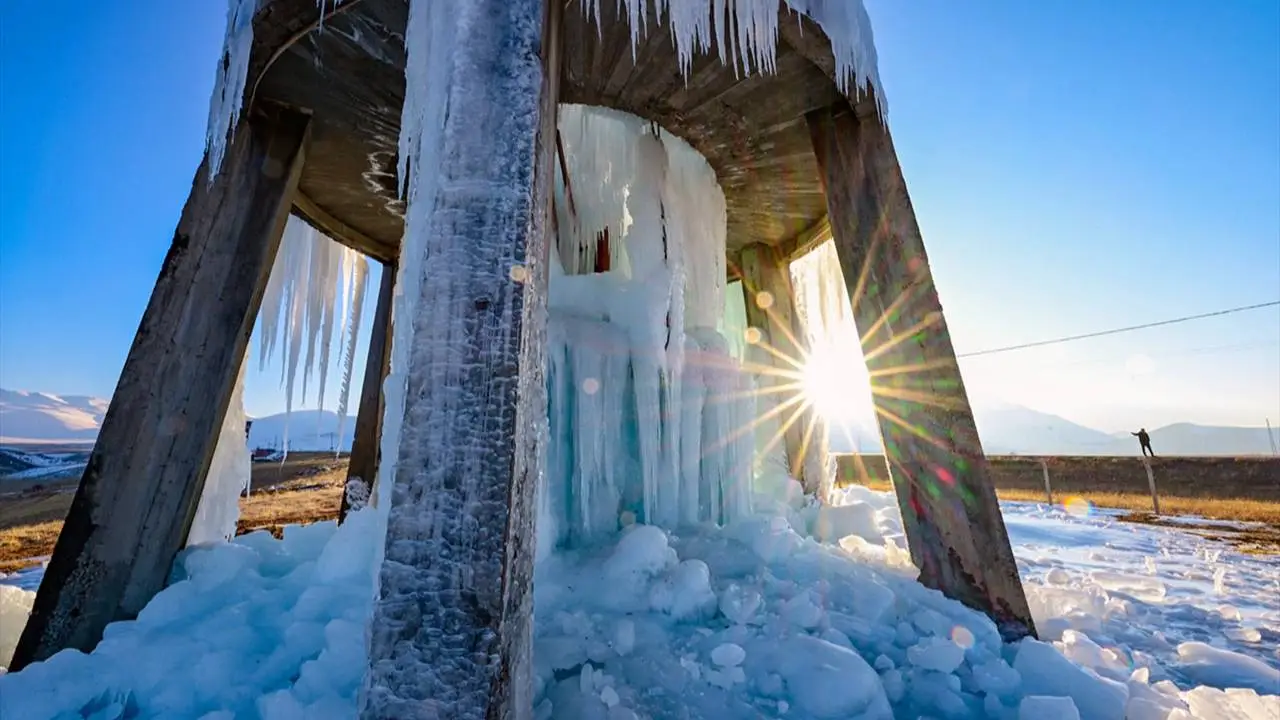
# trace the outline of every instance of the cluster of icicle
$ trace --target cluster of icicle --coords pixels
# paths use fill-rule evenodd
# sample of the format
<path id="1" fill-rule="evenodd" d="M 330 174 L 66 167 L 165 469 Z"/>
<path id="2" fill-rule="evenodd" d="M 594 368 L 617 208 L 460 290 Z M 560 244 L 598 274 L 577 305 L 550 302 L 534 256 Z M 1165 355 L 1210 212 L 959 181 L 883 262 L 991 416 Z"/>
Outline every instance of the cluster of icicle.
<path id="1" fill-rule="evenodd" d="M 696 53 L 717 53 L 722 63 L 731 65 L 742 74 L 775 72 L 781 0 L 585 0 L 581 5 L 586 16 L 600 22 L 600 2 L 615 2 L 630 26 L 633 54 L 645 32 L 651 11 L 658 22 L 666 18 L 670 26 L 682 72 L 687 76 Z M 870 19 L 861 0 L 782 0 L 791 10 L 812 19 L 829 38 L 836 63 L 836 83 L 841 91 L 848 94 L 853 87 L 863 92 L 873 89 L 884 113 L 883 94 L 879 79 L 877 59 Z"/>
<path id="2" fill-rule="evenodd" d="M 208 177 L 210 181 L 219 173 L 227 145 L 231 140 L 241 111 L 253 38 L 252 20 L 259 0 L 229 0 L 223 50 L 220 56 L 210 103 L 209 120 L 206 132 L 206 145 L 208 153 Z"/>
<path id="3" fill-rule="evenodd" d="M 264 295 L 259 320 L 259 363 L 262 370 L 278 348 L 283 356 L 281 382 L 285 390 L 287 416 L 292 412 L 296 398 L 304 402 L 311 374 L 318 374 L 316 393 L 318 408 L 323 411 L 331 359 L 335 350 L 341 353 L 342 373 L 337 412 L 339 417 L 338 437 L 342 437 L 348 409 L 357 338 L 367 292 L 369 270 L 368 261 L 363 255 L 332 240 L 292 214 L 287 221 L 279 250 Z M 288 425 L 287 417 L 283 450 L 288 452 Z M 302 372 L 300 392 L 295 395 L 300 368 Z"/>
<path id="4" fill-rule="evenodd" d="M 688 144 L 635 117 L 602 109 L 568 105 L 559 110 L 565 172 L 557 175 L 556 202 L 558 234 L 551 271 L 548 334 L 548 385 L 550 436 L 547 471 L 539 495 L 539 554 L 544 554 L 560 543 L 582 541 L 615 531 L 626 516 L 668 527 L 705 521 L 723 522 L 750 512 L 753 439 L 749 426 L 754 410 L 749 376 L 742 372 L 716 327 L 724 322 L 726 202 L 712 169 Z M 600 234 L 609 228 L 609 271 L 593 273 Z"/>

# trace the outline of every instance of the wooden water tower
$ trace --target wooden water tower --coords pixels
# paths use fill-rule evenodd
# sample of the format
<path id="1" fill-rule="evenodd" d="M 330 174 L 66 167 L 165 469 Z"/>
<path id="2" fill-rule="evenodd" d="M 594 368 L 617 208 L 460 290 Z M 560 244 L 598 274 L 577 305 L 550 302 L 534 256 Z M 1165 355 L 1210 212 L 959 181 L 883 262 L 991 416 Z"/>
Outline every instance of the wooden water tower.
<path id="1" fill-rule="evenodd" d="M 400 257 L 406 214 L 397 173 L 410 9 L 405 0 L 263 0 L 255 13 L 243 112 L 218 174 L 211 179 L 202 163 L 15 658 L 15 669 L 69 647 L 91 650 L 109 622 L 135 616 L 163 586 L 191 525 L 217 436 L 289 212 L 294 212 L 332 238 L 402 271 L 385 273 L 353 454 L 354 476 L 373 478 L 393 293 L 418 293 L 417 313 L 395 321 L 418 339 L 406 353 L 408 377 L 377 623 L 398 632 L 374 632 L 370 671 L 382 708 L 400 705 L 410 718 L 425 699 L 478 703 L 489 717 L 505 717 L 528 702 L 536 420 L 519 399 L 542 393 L 542 330 L 557 109 L 560 102 L 610 107 L 654 122 L 701 151 L 717 174 L 728 206 L 728 259 L 750 294 L 766 290 L 776 300 L 767 313 L 748 297 L 749 322 L 780 348 L 796 327 L 787 263 L 833 237 L 865 347 L 879 422 L 913 557 L 924 583 L 992 616 L 1007 639 L 1034 631 L 904 179 L 876 97 L 837 82 L 835 55 L 821 28 L 781 3 L 775 71 L 745 74 L 713 53 L 698 54 L 682 73 L 668 24 L 651 11 L 633 49 L 631 24 L 606 0 L 592 19 L 577 0 L 468 0 L 453 41 L 455 57 L 435 199 L 425 258 Z M 425 448 L 420 439 L 456 427 L 469 429 L 445 448 Z M 438 669 L 427 677 L 404 678 L 398 672 L 408 662 Z M 426 512 L 437 518 L 428 538 L 419 519 Z M 787 438 L 793 463 L 801 452 L 796 436 Z M 465 498 L 464 475 L 481 481 Z M 481 69 L 503 82 L 480 83 Z"/>

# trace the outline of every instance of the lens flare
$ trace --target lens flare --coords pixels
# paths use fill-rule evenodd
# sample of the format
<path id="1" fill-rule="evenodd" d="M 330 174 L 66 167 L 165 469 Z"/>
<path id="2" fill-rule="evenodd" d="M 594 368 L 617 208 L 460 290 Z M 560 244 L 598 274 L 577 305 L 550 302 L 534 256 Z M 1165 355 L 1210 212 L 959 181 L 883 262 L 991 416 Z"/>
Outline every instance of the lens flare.
<path id="1" fill-rule="evenodd" d="M 972 648 L 975 643 L 975 638 L 972 632 L 967 627 L 957 625 L 953 628 L 950 635 L 953 642 L 958 646 L 966 650 Z"/>
<path id="2" fill-rule="evenodd" d="M 1065 511 L 1073 516 L 1082 517 L 1089 517 L 1093 512 L 1093 504 L 1085 498 L 1077 496 L 1072 496 L 1065 499 L 1063 505 Z"/>

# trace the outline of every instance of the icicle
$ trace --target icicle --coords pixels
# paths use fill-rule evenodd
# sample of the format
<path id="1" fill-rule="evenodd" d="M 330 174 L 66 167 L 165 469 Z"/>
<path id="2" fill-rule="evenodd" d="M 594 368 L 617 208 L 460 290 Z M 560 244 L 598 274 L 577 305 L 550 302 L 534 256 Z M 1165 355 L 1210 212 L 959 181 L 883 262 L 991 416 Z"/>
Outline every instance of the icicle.
<path id="1" fill-rule="evenodd" d="M 210 183 L 219 173 L 228 143 L 232 141 L 242 107 L 253 40 L 253 16 L 257 8 L 257 0 L 230 0 L 228 4 L 227 23 L 222 52 L 220 56 L 210 103 L 209 118 L 206 134 L 206 149 L 208 156 L 208 169 L 207 178 Z"/>
<path id="2" fill-rule="evenodd" d="M 667 16 L 676 49 L 679 67 L 687 79 L 694 55 L 699 52 L 709 52 L 713 34 L 721 62 L 747 74 L 776 72 L 776 54 L 779 26 L 779 0 L 656 0 L 658 22 Z M 836 63 L 835 80 L 841 92 L 850 93 L 853 88 L 865 92 L 873 87 L 883 116 L 885 108 L 870 20 L 861 0 L 782 0 L 793 11 L 807 16 L 817 24 L 829 38 Z M 630 23 L 633 60 L 646 29 L 648 0 L 613 0 L 619 6 L 618 19 Z M 586 16 L 600 25 L 599 0 L 584 0 L 583 9 Z"/>
<path id="3" fill-rule="evenodd" d="M 732 432 L 751 423 L 754 406 L 746 389 L 751 378 L 726 356 L 724 339 L 716 332 L 724 313 L 726 208 L 723 193 L 707 161 L 683 141 L 634 116 L 596 108 L 562 106 L 559 122 L 566 172 L 558 174 L 556 192 L 559 237 L 551 252 L 548 376 L 548 409 L 551 431 L 547 474 L 539 489 L 539 542 L 572 542 L 615 527 L 618 512 L 634 512 L 642 522 L 668 526 L 739 517 L 750 504 L 754 447 L 751 432 Z M 593 274 L 599 229 L 608 228 L 612 269 Z M 680 5 L 658 3 L 658 12 L 682 10 Z"/>
<path id="4" fill-rule="evenodd" d="M 187 540 L 187 546 L 229 540 L 234 536 L 239 515 L 239 497 L 250 487 L 251 461 L 246 434 L 246 417 L 243 401 L 246 357 L 241 363 L 193 522 Z"/>
<path id="5" fill-rule="evenodd" d="M 343 378 L 340 390 L 338 408 L 338 441 L 341 446 L 347 417 L 357 340 L 362 316 L 368 276 L 368 264 L 362 261 L 355 266 L 352 288 L 352 300 L 349 306 L 348 333 L 346 340 L 346 350 L 344 354 Z M 369 361 L 379 361 L 375 357 Z M 383 272 L 390 272 L 385 267 Z"/>
<path id="6" fill-rule="evenodd" d="M 343 386 L 340 393 L 340 413 L 345 413 L 350 381 L 350 368 L 359 318 L 366 290 L 364 280 L 368 270 L 368 261 L 358 253 L 324 236 L 300 218 L 291 215 L 286 225 L 280 248 L 269 279 L 260 313 L 259 359 L 262 366 L 279 349 L 283 356 L 281 364 L 281 383 L 285 388 L 286 416 L 282 449 L 287 457 L 292 413 L 296 400 L 304 402 L 309 377 L 314 371 L 319 373 L 318 406 L 323 411 L 329 365 L 336 340 L 346 361 Z M 295 388 L 300 367 L 303 374 L 302 393 L 296 395 Z"/>

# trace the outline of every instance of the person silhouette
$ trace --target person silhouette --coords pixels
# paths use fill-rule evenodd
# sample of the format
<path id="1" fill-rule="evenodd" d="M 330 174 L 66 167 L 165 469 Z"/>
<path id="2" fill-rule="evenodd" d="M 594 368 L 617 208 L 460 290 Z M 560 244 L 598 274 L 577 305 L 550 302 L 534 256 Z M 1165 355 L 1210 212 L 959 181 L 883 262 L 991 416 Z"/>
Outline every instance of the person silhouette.
<path id="1" fill-rule="evenodd" d="M 1137 433 L 1130 433 L 1139 439 L 1144 458 L 1149 454 L 1153 459 L 1155 456 L 1154 451 L 1152 450 L 1150 442 L 1150 437 L 1145 428 L 1141 428 Z"/>

